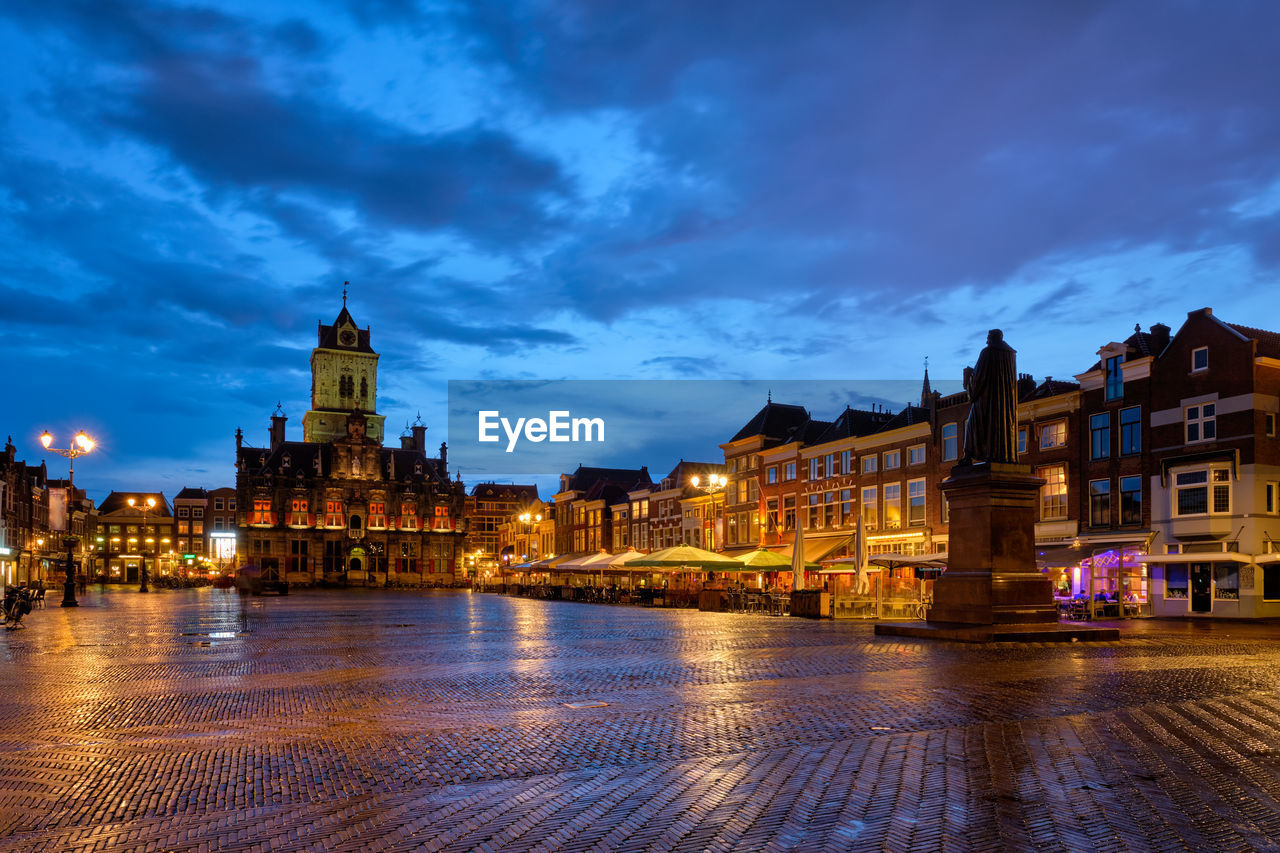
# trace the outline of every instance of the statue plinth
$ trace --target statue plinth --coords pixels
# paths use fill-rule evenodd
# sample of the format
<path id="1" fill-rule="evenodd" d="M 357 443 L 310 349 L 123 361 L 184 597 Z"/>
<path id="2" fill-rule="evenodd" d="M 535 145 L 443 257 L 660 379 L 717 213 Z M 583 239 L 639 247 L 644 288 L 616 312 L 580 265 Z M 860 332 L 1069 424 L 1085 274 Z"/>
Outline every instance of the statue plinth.
<path id="1" fill-rule="evenodd" d="M 1030 466 L 1004 463 L 957 465 L 940 487 L 948 501 L 949 513 L 948 569 L 934 582 L 934 599 L 927 616 L 930 624 L 990 625 L 1058 622 L 1058 614 L 1049 579 L 1036 568 L 1034 530 L 1039 489 L 1045 481 L 1033 475 Z"/>

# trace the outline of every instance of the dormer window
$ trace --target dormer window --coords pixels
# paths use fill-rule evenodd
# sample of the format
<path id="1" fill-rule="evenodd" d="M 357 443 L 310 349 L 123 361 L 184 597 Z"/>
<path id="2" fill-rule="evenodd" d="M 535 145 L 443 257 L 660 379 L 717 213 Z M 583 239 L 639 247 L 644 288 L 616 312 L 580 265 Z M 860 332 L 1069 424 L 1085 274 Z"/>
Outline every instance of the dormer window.
<path id="1" fill-rule="evenodd" d="M 1122 356 L 1115 356 L 1105 359 L 1105 399 L 1109 401 L 1123 398 L 1123 379 L 1121 367 L 1122 361 Z"/>
<path id="2" fill-rule="evenodd" d="M 1192 359 L 1191 372 L 1197 372 L 1207 370 L 1208 366 L 1208 347 L 1200 347 L 1192 350 Z"/>

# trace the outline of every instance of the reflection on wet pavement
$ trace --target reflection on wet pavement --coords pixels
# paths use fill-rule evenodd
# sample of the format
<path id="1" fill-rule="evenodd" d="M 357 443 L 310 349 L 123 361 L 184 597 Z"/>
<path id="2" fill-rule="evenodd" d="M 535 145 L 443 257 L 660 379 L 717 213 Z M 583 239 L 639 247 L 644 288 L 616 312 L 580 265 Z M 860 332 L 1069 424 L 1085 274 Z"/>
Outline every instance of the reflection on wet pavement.
<path id="1" fill-rule="evenodd" d="M 91 593 L 80 610 L 47 609 L 1 640 L 0 850 L 192 850 L 262 843 L 264 849 L 603 849 L 1274 849 L 1280 832 L 1280 626 L 1130 622 L 1122 641 L 1102 644 L 972 646 L 873 636 L 869 625 L 538 601 L 465 593 L 308 593 L 264 599 L 200 589 L 151 595 Z"/>

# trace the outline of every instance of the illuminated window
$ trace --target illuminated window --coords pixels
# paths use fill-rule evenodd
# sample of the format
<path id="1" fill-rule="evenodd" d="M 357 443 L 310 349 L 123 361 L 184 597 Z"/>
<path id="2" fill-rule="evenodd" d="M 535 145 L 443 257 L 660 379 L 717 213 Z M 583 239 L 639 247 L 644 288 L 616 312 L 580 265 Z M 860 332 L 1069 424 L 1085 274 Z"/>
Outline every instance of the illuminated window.
<path id="1" fill-rule="evenodd" d="M 346 527 L 345 508 L 341 501 L 332 501 L 326 501 L 325 516 L 325 527 L 341 528 Z"/>
<path id="2" fill-rule="evenodd" d="M 876 487 L 866 487 L 861 490 L 861 515 L 865 529 L 870 530 L 876 529 L 878 525 L 878 503 Z"/>
<path id="3" fill-rule="evenodd" d="M 296 499 L 291 499 L 288 523 L 291 526 L 308 526 L 310 522 L 308 516 L 309 505 L 307 499 Z"/>
<path id="4" fill-rule="evenodd" d="M 1066 446 L 1066 420 L 1059 420 L 1041 425 L 1039 432 L 1039 445 L 1041 449 L 1048 449 Z"/>
<path id="5" fill-rule="evenodd" d="M 386 527 L 386 523 L 385 502 L 375 501 L 371 501 L 369 505 L 368 516 L 368 528 L 381 529 Z"/>
<path id="6" fill-rule="evenodd" d="M 410 503 L 403 503 L 401 507 L 400 522 L 400 528 L 403 530 L 417 530 L 418 526 L 417 509 L 415 505 Z"/>
<path id="7" fill-rule="evenodd" d="M 255 499 L 253 502 L 253 509 L 250 515 L 250 524 L 272 524 L 273 522 L 269 499 Z"/>
<path id="8" fill-rule="evenodd" d="M 1043 467 L 1038 472 L 1039 476 L 1046 480 L 1045 485 L 1041 487 L 1041 520 L 1055 520 L 1067 518 L 1067 494 L 1066 467 L 1062 465 Z"/>
<path id="9" fill-rule="evenodd" d="M 924 478 L 908 481 L 908 522 L 910 526 L 921 526 L 925 525 L 926 482 Z"/>
<path id="10" fill-rule="evenodd" d="M 884 527 L 888 529 L 896 529 L 901 527 L 901 483 L 894 483 L 884 485 L 883 498 L 883 505 Z"/>

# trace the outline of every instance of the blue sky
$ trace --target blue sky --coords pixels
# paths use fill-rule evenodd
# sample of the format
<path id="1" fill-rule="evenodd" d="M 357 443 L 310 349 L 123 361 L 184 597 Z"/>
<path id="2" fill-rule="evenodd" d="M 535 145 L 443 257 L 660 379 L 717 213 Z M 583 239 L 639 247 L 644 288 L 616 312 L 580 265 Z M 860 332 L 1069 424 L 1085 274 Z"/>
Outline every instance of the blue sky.
<path id="1" fill-rule="evenodd" d="M 1276 328 L 1280 219 L 1279 7 L 1269 3 L 553 2 L 63 2 L 48 0 L 0 7 L 0 47 L 7 57 L 0 114 L 0 322 L 6 382 L 0 427 L 30 462 L 43 458 L 35 436 L 89 428 L 103 444 L 76 472 L 91 492 L 231 484 L 235 428 L 261 444 L 277 400 L 290 416 L 290 438 L 300 438 L 317 321 L 332 322 L 349 279 L 351 311 L 382 354 L 379 408 L 394 433 L 421 410 L 432 446 L 444 438 L 448 379 L 607 378 L 917 379 L 926 354 L 936 376 L 959 376 L 992 327 L 1003 327 L 1024 371 L 1065 377 L 1088 368 L 1101 344 L 1208 304 L 1224 319 Z M 673 436 L 670 458 L 638 460 L 656 471 L 691 453 Z"/>

